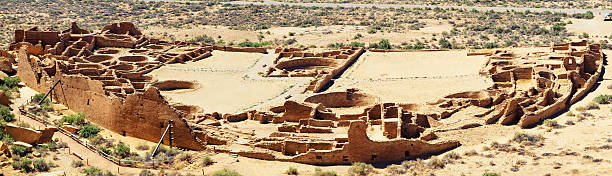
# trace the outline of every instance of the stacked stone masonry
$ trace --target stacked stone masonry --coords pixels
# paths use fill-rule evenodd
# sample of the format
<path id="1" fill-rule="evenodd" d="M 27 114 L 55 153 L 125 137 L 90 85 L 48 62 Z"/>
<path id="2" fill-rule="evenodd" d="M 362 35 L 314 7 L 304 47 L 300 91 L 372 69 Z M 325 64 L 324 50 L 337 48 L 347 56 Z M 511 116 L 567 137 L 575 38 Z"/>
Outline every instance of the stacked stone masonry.
<path id="1" fill-rule="evenodd" d="M 484 90 L 455 93 L 434 102 L 420 103 L 380 102 L 380 98 L 350 87 L 345 91 L 324 91 L 331 80 L 337 77 L 364 53 L 366 49 L 349 47 L 319 51 L 303 48 L 280 48 L 275 50 L 273 64 L 264 68 L 262 77 L 314 77 L 313 81 L 306 87 L 302 95 L 289 98 L 282 104 L 233 114 L 221 112 L 204 112 L 197 106 L 170 104 L 159 91 L 182 89 L 196 89 L 200 86 L 194 82 L 175 80 L 157 81 L 146 74 L 166 64 L 194 62 L 211 56 L 213 50 L 241 52 L 267 53 L 266 48 L 240 48 L 180 42 L 166 42 L 146 37 L 130 23 L 110 24 L 98 32 L 90 32 L 73 24 L 71 28 L 64 31 L 39 31 L 35 28 L 15 31 L 15 41 L 10 47 L 16 54 L 18 66 L 17 73 L 26 85 L 40 92 L 46 92 L 56 81 L 60 82 L 52 97 L 74 111 L 86 113 L 92 121 L 117 133 L 157 142 L 169 120 L 174 120 L 175 145 L 182 148 L 232 153 L 253 158 L 323 165 L 348 164 L 355 162 L 379 163 L 399 161 L 444 152 L 460 145 L 458 141 L 450 139 L 439 139 L 436 133 L 471 128 L 494 123 L 529 127 L 565 109 L 587 93 L 600 77 L 603 64 L 603 54 L 598 44 L 590 44 L 585 41 L 562 44 L 553 44 L 548 52 L 518 54 L 503 50 L 483 54 L 489 55 L 489 59 L 479 73 L 489 76 L 494 85 Z M 478 112 L 455 123 L 443 123 L 443 119 L 450 118 L 469 107 L 478 107 Z M 258 124 L 274 132 L 261 134 L 257 130 L 249 131 L 232 127 L 244 124 Z M 350 112 L 344 109 L 357 109 Z"/>

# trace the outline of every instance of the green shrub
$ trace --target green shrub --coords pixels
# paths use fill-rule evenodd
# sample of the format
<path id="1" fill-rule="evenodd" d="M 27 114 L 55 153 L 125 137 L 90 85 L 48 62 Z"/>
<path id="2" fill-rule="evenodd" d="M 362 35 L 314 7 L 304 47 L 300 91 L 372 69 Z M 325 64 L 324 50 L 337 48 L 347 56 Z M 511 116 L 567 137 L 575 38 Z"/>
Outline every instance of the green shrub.
<path id="1" fill-rule="evenodd" d="M 439 41 L 439 45 L 443 48 L 450 49 L 452 48 L 452 45 L 447 39 L 443 38 Z"/>
<path id="2" fill-rule="evenodd" d="M 94 136 L 98 134 L 100 130 L 98 127 L 91 125 L 87 125 L 79 130 L 79 135 L 84 138 L 89 138 Z"/>
<path id="3" fill-rule="evenodd" d="M 374 167 L 371 165 L 359 162 L 355 162 L 349 169 L 348 172 L 352 175 L 356 175 L 365 176 L 374 171 Z"/>
<path id="4" fill-rule="evenodd" d="M 590 103 L 585 107 L 589 110 L 598 109 L 600 109 L 599 105 L 595 103 Z"/>
<path id="5" fill-rule="evenodd" d="M 40 172 L 44 172 L 49 171 L 50 168 L 48 163 L 47 163 L 42 159 L 38 159 L 36 160 L 35 160 L 33 164 L 36 171 Z"/>
<path id="6" fill-rule="evenodd" d="M 450 160 L 456 160 L 461 158 L 461 156 L 455 152 L 449 152 L 451 153 L 446 153 L 448 154 L 444 155 L 443 159 Z"/>
<path id="7" fill-rule="evenodd" d="M 107 148 L 105 148 L 101 146 L 99 146 L 98 149 L 99 150 L 104 153 L 110 155 L 111 154 L 111 150 Z"/>
<path id="8" fill-rule="evenodd" d="M 498 173 L 492 172 L 486 172 L 481 175 L 483 176 L 502 176 Z"/>
<path id="9" fill-rule="evenodd" d="M 289 167 L 287 171 L 285 171 L 286 174 L 291 175 L 298 175 L 298 171 L 297 168 L 293 167 Z"/>
<path id="10" fill-rule="evenodd" d="M 600 95 L 596 97 L 593 100 L 593 102 L 595 102 L 599 104 L 610 104 L 608 103 L 612 102 L 612 95 Z"/>
<path id="11" fill-rule="evenodd" d="M 313 176 L 337 176 L 336 172 L 334 171 L 322 171 L 321 168 L 317 168 L 319 167 L 315 168 L 315 174 L 314 172 Z"/>
<path id="12" fill-rule="evenodd" d="M 136 149 L 141 150 L 149 150 L 150 147 L 146 144 L 142 143 L 140 144 L 136 147 Z"/>
<path id="13" fill-rule="evenodd" d="M 443 168 L 444 166 L 444 162 L 441 161 L 443 160 L 441 160 L 434 156 L 435 157 L 431 157 L 428 163 L 428 166 L 431 168 Z"/>
<path id="14" fill-rule="evenodd" d="M 245 40 L 247 41 L 244 41 L 238 44 L 239 47 L 263 47 L 267 45 L 270 45 L 271 43 L 266 41 L 262 42 L 250 42 L 249 40 Z"/>
<path id="15" fill-rule="evenodd" d="M 177 156 L 177 160 L 182 161 L 187 161 L 191 159 L 192 157 L 192 155 L 188 153 L 182 153 Z"/>
<path id="16" fill-rule="evenodd" d="M 12 145 L 11 150 L 12 150 L 12 154 L 22 157 L 26 156 L 27 152 L 27 148 L 24 146 L 16 145 Z"/>
<path id="17" fill-rule="evenodd" d="M 84 165 L 82 161 L 80 160 L 73 160 L 71 164 L 71 166 L 75 168 L 82 167 Z"/>
<path id="18" fill-rule="evenodd" d="M 88 176 L 98 176 L 102 175 L 102 171 L 99 169 L 95 167 L 91 166 L 88 168 L 86 168 L 81 171 Z"/>
<path id="19" fill-rule="evenodd" d="M 356 42 L 352 42 L 350 45 L 353 47 L 365 47 L 365 44 L 364 43 Z"/>
<path id="20" fill-rule="evenodd" d="M 516 132 L 512 140 L 512 141 L 519 142 L 529 142 L 534 143 L 542 141 L 544 139 L 543 136 L 538 134 L 538 135 L 529 134 L 524 132 Z"/>
<path id="21" fill-rule="evenodd" d="M 144 169 L 140 172 L 139 176 L 154 176 L 156 175 L 152 172 L 148 170 Z"/>
<path id="22" fill-rule="evenodd" d="M 0 105 L 0 115 L 2 116 L 2 120 L 6 122 L 11 122 L 15 120 L 15 116 L 11 111 L 9 107 L 2 105 Z"/>
<path id="23" fill-rule="evenodd" d="M 130 154 L 130 150 L 129 146 L 126 145 L 120 142 L 121 143 L 116 144 L 113 149 L 113 153 L 117 156 L 121 157 L 122 158 L 128 157 Z"/>
<path id="24" fill-rule="evenodd" d="M 65 123 L 73 124 L 74 125 L 81 126 L 86 124 L 85 120 L 87 117 L 85 113 L 81 112 L 67 116 L 63 116 L 60 120 L 60 122 Z"/>
<path id="25" fill-rule="evenodd" d="M 30 159 L 23 157 L 22 157 L 17 160 L 12 162 L 11 164 L 14 169 L 19 170 L 23 172 L 29 172 L 33 171 L 33 169 L 30 165 L 32 164 L 32 161 Z"/>
<path id="26" fill-rule="evenodd" d="M 205 156 L 203 159 L 202 164 L 204 166 L 208 166 L 213 164 L 214 163 L 213 159 L 209 156 Z"/>
<path id="27" fill-rule="evenodd" d="M 551 127 L 557 127 L 558 125 L 557 121 L 555 120 L 549 119 L 545 119 L 547 120 L 544 120 L 543 124 L 546 126 Z"/>
<path id="28" fill-rule="evenodd" d="M 33 100 L 37 103 L 44 99 L 45 94 L 41 93 L 37 94 L 36 93 L 33 97 Z M 46 104 L 50 103 L 50 100 L 45 98 L 45 101 L 42 103 Z"/>
<path id="29" fill-rule="evenodd" d="M 242 175 L 232 170 L 229 170 L 225 168 L 224 169 L 216 171 L 213 174 L 213 176 L 242 176 Z"/>
<path id="30" fill-rule="evenodd" d="M 20 81 L 19 77 L 4 77 L 3 81 L 5 86 L 7 86 L 9 88 L 13 88 L 17 86 Z"/>

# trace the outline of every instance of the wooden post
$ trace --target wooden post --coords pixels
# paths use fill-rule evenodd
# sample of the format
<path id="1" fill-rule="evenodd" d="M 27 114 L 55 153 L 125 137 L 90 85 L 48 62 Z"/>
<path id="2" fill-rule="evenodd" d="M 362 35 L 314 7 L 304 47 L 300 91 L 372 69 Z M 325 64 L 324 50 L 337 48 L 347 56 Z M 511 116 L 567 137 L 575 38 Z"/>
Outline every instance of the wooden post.
<path id="1" fill-rule="evenodd" d="M 89 166 L 88 161 L 88 159 L 86 159 L 86 163 L 88 167 Z"/>
<path id="2" fill-rule="evenodd" d="M 117 174 L 120 175 L 119 169 L 119 165 L 117 168 Z"/>

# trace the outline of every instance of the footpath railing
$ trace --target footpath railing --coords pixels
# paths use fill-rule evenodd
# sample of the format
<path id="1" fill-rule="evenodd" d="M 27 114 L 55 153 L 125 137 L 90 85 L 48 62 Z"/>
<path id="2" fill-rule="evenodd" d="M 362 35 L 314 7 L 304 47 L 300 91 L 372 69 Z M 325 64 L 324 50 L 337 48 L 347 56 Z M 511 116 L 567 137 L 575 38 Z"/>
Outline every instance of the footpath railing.
<path id="1" fill-rule="evenodd" d="M 120 166 L 137 168 L 150 169 L 170 169 L 170 167 L 166 165 L 162 164 L 164 162 L 155 160 L 147 161 L 140 161 L 120 159 L 116 157 L 106 153 L 99 150 L 93 145 L 87 143 L 87 140 L 83 140 L 76 135 L 70 132 L 50 121 L 39 117 L 19 107 L 20 114 L 37 121 L 46 125 L 56 127 L 58 131 L 73 139 L 75 141 L 85 147 L 91 151 L 116 164 Z M 29 102 L 26 104 L 30 104 Z"/>

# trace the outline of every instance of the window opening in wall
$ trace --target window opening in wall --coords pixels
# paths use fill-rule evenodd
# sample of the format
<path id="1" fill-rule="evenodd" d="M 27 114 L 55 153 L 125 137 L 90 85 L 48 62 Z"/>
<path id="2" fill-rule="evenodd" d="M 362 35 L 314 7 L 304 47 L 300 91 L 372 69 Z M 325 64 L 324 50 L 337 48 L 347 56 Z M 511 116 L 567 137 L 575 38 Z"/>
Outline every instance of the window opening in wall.
<path id="1" fill-rule="evenodd" d="M 410 152 L 409 151 L 405 151 L 405 158 L 411 157 L 410 156 Z"/>
<path id="2" fill-rule="evenodd" d="M 321 160 L 322 160 L 322 156 L 316 156 L 316 159 Z"/>
<path id="3" fill-rule="evenodd" d="M 87 105 L 90 105 L 90 99 L 87 100 Z"/>
<path id="4" fill-rule="evenodd" d="M 126 131 L 123 131 L 122 134 L 124 136 L 126 136 Z"/>
<path id="5" fill-rule="evenodd" d="M 164 126 L 164 122 L 160 122 L 160 128 L 163 128 Z"/>
<path id="6" fill-rule="evenodd" d="M 372 161 L 376 160 L 377 156 L 378 155 L 371 155 L 371 160 L 374 160 Z"/>
<path id="7" fill-rule="evenodd" d="M 342 161 L 348 161 L 348 156 L 343 156 L 342 159 Z"/>

